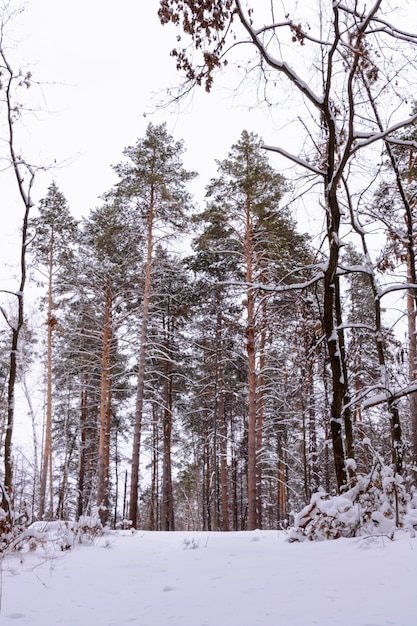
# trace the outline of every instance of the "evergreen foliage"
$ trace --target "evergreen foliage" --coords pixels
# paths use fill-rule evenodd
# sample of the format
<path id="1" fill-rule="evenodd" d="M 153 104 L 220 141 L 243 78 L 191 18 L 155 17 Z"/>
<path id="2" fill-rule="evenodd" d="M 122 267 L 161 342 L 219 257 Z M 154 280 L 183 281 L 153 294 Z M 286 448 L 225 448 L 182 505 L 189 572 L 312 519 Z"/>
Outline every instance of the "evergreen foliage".
<path id="1" fill-rule="evenodd" d="M 346 370 L 352 397 L 352 437 L 357 458 L 347 460 L 348 485 L 341 495 L 333 467 L 330 426 L 332 373 L 324 330 L 322 265 L 327 261 L 325 252 L 315 250 L 309 237 L 300 233 L 283 200 L 291 185 L 272 167 L 257 136 L 244 130 L 226 158 L 217 162 L 218 175 L 207 184 L 204 209 L 190 215 L 193 201 L 186 187 L 195 174 L 184 169 L 180 160 L 184 147 L 167 133 L 166 126 L 149 125 L 145 136 L 123 152 L 127 160 L 114 167 L 120 181 L 103 196 L 103 203 L 77 224 L 62 193 L 53 182 L 30 223 L 33 267 L 42 274 L 50 338 L 42 342 L 47 356 L 45 378 L 49 380 L 50 442 L 44 446 L 40 488 L 20 473 L 22 501 L 32 501 L 37 518 L 96 520 L 97 528 L 132 525 L 155 530 L 234 530 L 260 528 L 283 528 L 296 521 L 291 540 L 345 536 L 406 524 L 408 476 L 399 477 L 392 451 L 395 444 L 379 404 L 365 410 L 362 400 L 381 385 L 381 369 L 393 386 L 400 377 L 397 355 L 402 347 L 375 314 L 375 278 L 365 271 L 367 258 L 350 243 L 341 254 L 338 281 L 340 311 L 335 311 L 343 323 Z M 187 256 L 173 252 L 169 242 L 188 236 L 193 251 Z M 7 376 L 7 357 L 0 361 L 0 376 Z M 15 537 L 7 519 L 6 539 Z"/>

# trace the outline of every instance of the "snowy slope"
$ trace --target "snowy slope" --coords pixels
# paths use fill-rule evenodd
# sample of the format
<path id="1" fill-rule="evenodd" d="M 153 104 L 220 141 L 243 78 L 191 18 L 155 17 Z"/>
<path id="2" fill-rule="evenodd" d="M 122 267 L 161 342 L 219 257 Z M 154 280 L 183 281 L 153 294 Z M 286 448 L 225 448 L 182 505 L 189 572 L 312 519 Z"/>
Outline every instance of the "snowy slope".
<path id="1" fill-rule="evenodd" d="M 2 564 L 1 625 L 30 626 L 121 626 L 126 624 L 145 626 L 417 626 L 417 540 L 404 533 L 398 533 L 392 541 L 385 536 L 320 542 L 288 543 L 285 534 L 275 532 L 203 533 L 181 532 L 175 533 L 121 531 L 98 539 L 91 545 L 76 544 L 70 552 L 57 551 L 47 558 L 41 549 L 5 558 Z"/>

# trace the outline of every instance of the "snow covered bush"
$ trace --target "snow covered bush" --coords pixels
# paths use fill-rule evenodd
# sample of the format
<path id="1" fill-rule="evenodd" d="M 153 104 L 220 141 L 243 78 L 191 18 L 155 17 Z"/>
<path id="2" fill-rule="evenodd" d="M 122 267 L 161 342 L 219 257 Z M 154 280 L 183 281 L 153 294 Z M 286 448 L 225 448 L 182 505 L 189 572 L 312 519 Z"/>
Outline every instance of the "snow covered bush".
<path id="1" fill-rule="evenodd" d="M 88 516 L 83 516 L 76 522 L 62 520 L 42 521 L 31 523 L 29 518 L 21 515 L 15 522 L 11 523 L 8 515 L 0 507 L 0 553 L 9 553 L 17 550 L 23 552 L 34 551 L 41 547 L 49 555 L 57 551 L 66 551 L 72 549 L 76 541 L 80 543 L 91 543 L 104 533 L 97 510 L 93 510 L 92 514 Z"/>
<path id="2" fill-rule="evenodd" d="M 32 515 L 30 508 L 24 502 L 21 509 L 21 510 L 17 512 L 12 509 L 10 502 L 8 502 L 8 510 L 6 511 L 0 507 L 0 554 L 4 553 L 12 549 L 15 549 L 19 542 L 19 539 L 31 523 Z M 2 486 L 3 495 L 5 492 Z"/>
<path id="3" fill-rule="evenodd" d="M 193 538 L 190 539 L 186 537 L 185 539 L 184 537 L 183 543 L 184 549 L 191 550 L 197 549 L 199 546 L 199 542 L 197 541 Z"/>
<path id="4" fill-rule="evenodd" d="M 407 493 L 401 476 L 395 474 L 392 468 L 383 464 L 379 460 L 375 464 L 370 474 L 357 478 L 357 482 L 350 488 L 340 495 L 334 496 L 321 492 L 313 494 L 310 503 L 306 506 L 296 515 L 294 524 L 289 533 L 289 541 L 320 540 L 377 534 L 385 534 L 391 536 L 396 528 L 405 528 L 413 532 L 417 525 L 417 512 L 410 508 L 410 499 Z"/>
<path id="5" fill-rule="evenodd" d="M 61 520 L 53 521 L 38 521 L 25 528 L 15 540 L 11 548 L 27 551 L 27 550 L 34 551 L 41 547 L 45 550 L 48 554 L 57 550 L 64 551 L 70 550 L 74 543 L 77 531 L 77 524 Z"/>
<path id="6" fill-rule="evenodd" d="M 77 526 L 78 526 L 77 533 L 79 542 L 81 543 L 85 541 L 91 543 L 99 536 L 103 535 L 104 530 L 100 519 L 98 507 L 94 507 L 90 516 L 80 516 Z"/>
<path id="7" fill-rule="evenodd" d="M 0 510 L 0 553 L 4 552 L 11 538 L 11 526 L 9 516 L 1 507 Z"/>

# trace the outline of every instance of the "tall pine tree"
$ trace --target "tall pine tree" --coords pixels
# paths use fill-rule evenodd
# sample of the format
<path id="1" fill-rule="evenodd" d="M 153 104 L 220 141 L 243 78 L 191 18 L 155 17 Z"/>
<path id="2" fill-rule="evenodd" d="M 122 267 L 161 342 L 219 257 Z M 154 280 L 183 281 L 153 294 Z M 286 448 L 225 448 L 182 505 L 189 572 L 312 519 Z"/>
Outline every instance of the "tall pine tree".
<path id="1" fill-rule="evenodd" d="M 54 514 L 53 497 L 52 429 L 52 413 L 53 391 L 52 368 L 53 333 L 59 317 L 59 305 L 57 299 L 60 293 L 64 293 L 67 282 L 66 278 L 69 266 L 73 262 L 74 248 L 78 232 L 76 221 L 71 215 L 65 196 L 59 190 L 55 182 L 51 182 L 47 195 L 39 204 L 38 216 L 30 220 L 30 227 L 33 232 L 31 250 L 37 269 L 44 275 L 47 286 L 47 317 L 46 324 L 47 328 L 46 399 L 44 445 L 41 472 L 39 504 L 39 516 L 41 520 L 46 513 L 50 517 Z M 46 506 L 46 495 L 48 480 L 49 475 L 49 504 Z"/>
<path id="2" fill-rule="evenodd" d="M 143 138 L 138 140 L 136 144 L 125 149 L 122 154 L 128 159 L 113 167 L 120 180 L 110 194 L 119 202 L 123 210 L 131 213 L 138 228 L 145 236 L 145 275 L 141 317 L 141 326 L 140 343 L 138 351 L 138 371 L 133 440 L 129 514 L 133 527 L 137 527 L 140 450 L 144 397 L 145 368 L 147 355 L 147 341 L 150 303 L 152 290 L 152 267 L 155 243 L 160 239 L 166 240 L 169 234 L 179 233 L 184 227 L 187 211 L 191 205 L 191 199 L 186 187 L 195 174 L 185 169 L 180 158 L 185 148 L 181 141 L 175 141 L 168 132 L 165 124 L 155 126 L 150 123 Z"/>

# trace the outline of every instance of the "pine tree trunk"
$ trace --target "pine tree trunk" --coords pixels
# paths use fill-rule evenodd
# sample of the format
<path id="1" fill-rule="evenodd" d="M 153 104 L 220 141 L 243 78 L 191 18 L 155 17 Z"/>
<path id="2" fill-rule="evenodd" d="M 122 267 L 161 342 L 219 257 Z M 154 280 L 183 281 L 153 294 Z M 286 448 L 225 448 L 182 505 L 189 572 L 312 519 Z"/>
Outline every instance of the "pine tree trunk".
<path id="1" fill-rule="evenodd" d="M 196 501 L 197 517 L 198 523 L 196 529 L 201 531 L 203 528 L 203 522 L 202 505 L 203 497 L 201 489 L 202 480 L 200 478 L 200 468 L 201 464 L 197 448 L 198 444 L 196 442 L 193 435 L 193 453 L 194 475 L 194 485 L 196 497 Z"/>
<path id="2" fill-rule="evenodd" d="M 348 376 L 343 325 L 342 308 L 339 277 L 336 277 L 335 284 L 335 309 L 339 348 L 342 374 L 344 385 L 344 394 L 342 412 L 343 410 L 343 420 L 345 433 L 346 451 L 346 458 L 354 461 L 354 451 L 353 428 L 351 411 L 350 406 L 350 396 L 347 382 Z M 346 476 L 352 478 L 354 474 L 353 466 L 350 464 L 346 471 Z"/>
<path id="3" fill-rule="evenodd" d="M 61 484 L 58 495 L 58 502 L 55 515 L 57 519 L 67 519 L 67 512 L 65 506 L 67 499 L 67 494 L 69 470 L 73 453 L 74 453 L 76 440 L 75 437 L 69 437 L 69 429 L 67 423 L 65 424 L 66 438 L 66 447 L 64 455 L 64 462 L 62 472 Z M 69 414 L 69 411 L 67 411 L 67 418 Z"/>
<path id="4" fill-rule="evenodd" d="M 219 428 L 219 438 L 220 442 L 219 446 L 220 466 L 221 497 L 222 523 L 221 527 L 223 531 L 230 531 L 229 508 L 230 508 L 229 499 L 229 486 L 227 456 L 227 426 L 225 410 L 223 373 L 223 360 L 222 343 L 220 340 L 220 347 L 218 367 L 217 386 L 217 409 Z M 220 321 L 220 333 L 222 332 L 221 319 Z"/>
<path id="5" fill-rule="evenodd" d="M 55 320 L 52 314 L 52 278 L 53 264 L 54 242 L 54 232 L 52 228 L 49 247 L 48 286 L 47 334 L 47 365 L 46 414 L 43 457 L 40 488 L 39 511 L 39 518 L 43 519 L 45 515 L 46 493 L 48 474 L 49 472 L 50 490 L 49 516 L 53 516 L 52 473 L 52 333 Z"/>
<path id="6" fill-rule="evenodd" d="M 277 475 L 277 511 L 278 521 L 281 522 L 285 521 L 287 516 L 287 505 L 286 482 L 286 474 L 285 461 L 283 457 L 285 451 L 281 450 L 280 455 L 278 462 Z"/>
<path id="7" fill-rule="evenodd" d="M 209 441 L 210 441 L 208 429 L 206 424 L 204 434 L 203 465 L 203 530 L 212 531 L 211 508 L 211 478 L 210 445 Z"/>
<path id="8" fill-rule="evenodd" d="M 265 374 L 265 354 L 267 323 L 267 313 L 266 298 L 263 299 L 262 306 L 262 322 L 260 332 L 259 361 L 259 377 L 257 389 L 257 412 L 256 435 L 256 489 L 257 511 L 257 526 L 260 530 L 263 526 L 262 513 L 262 460 L 263 438 L 264 404 Z"/>
<path id="9" fill-rule="evenodd" d="M 216 303 L 217 314 L 216 329 L 216 418 L 218 426 L 219 450 L 220 472 L 221 510 L 221 527 L 223 531 L 230 531 L 229 508 L 229 492 L 228 477 L 227 454 L 227 425 L 225 412 L 224 393 L 223 342 L 223 325 L 222 308 L 220 295 L 218 292 Z"/>
<path id="10" fill-rule="evenodd" d="M 221 473 L 221 469 L 219 473 L 219 462 L 222 467 L 221 449 L 221 433 L 222 427 L 220 421 L 224 412 L 223 401 L 221 397 L 223 390 L 222 359 L 222 313 L 220 292 L 216 293 L 216 333 L 214 375 L 214 395 L 213 400 L 214 410 L 212 413 L 213 418 L 212 427 L 212 505 L 212 530 L 215 531 L 219 530 L 220 518 L 220 505 Z"/>
<path id="11" fill-rule="evenodd" d="M 109 277 L 106 282 L 105 303 L 103 335 L 101 377 L 100 410 L 99 444 L 98 465 L 97 490 L 97 503 L 102 524 L 106 525 L 108 518 L 109 490 L 110 435 L 111 425 L 111 366 L 112 318 L 112 291 Z"/>
<path id="12" fill-rule="evenodd" d="M 210 497 L 211 505 L 211 531 L 219 531 L 219 481 L 218 458 L 218 413 L 217 380 L 216 378 L 215 396 L 214 401 L 215 409 L 212 413 L 212 446 L 211 444 L 212 458 L 211 464 L 212 468 L 211 473 Z M 215 374 L 217 378 L 217 371 Z"/>
<path id="13" fill-rule="evenodd" d="M 236 531 L 239 529 L 238 522 L 238 499 L 237 476 L 238 472 L 237 467 L 237 455 L 236 450 L 237 444 L 236 440 L 233 416 L 231 410 L 230 421 L 230 434 L 231 456 L 231 484 L 232 494 L 231 496 L 232 530 Z"/>
<path id="14" fill-rule="evenodd" d="M 256 529 L 258 520 L 257 509 L 257 417 L 256 390 L 256 359 L 255 330 L 255 300 L 252 285 L 253 281 L 252 256 L 252 228 L 250 210 L 251 210 L 250 197 L 247 198 L 246 215 L 245 250 L 247 297 L 246 303 L 247 309 L 247 336 L 246 347 L 248 366 L 248 463 L 247 478 L 248 500 L 248 530 L 252 530 Z"/>
<path id="15" fill-rule="evenodd" d="M 302 440 L 301 444 L 302 456 L 302 460 L 304 496 L 305 502 L 309 502 L 310 498 L 309 470 L 308 450 L 307 433 L 307 414 L 306 416 L 307 409 L 306 404 L 304 401 L 304 394 L 301 399 L 302 430 Z"/>
<path id="16" fill-rule="evenodd" d="M 159 519 L 159 433 L 158 414 L 154 404 L 152 410 L 152 467 L 151 482 L 150 525 L 150 530 L 160 530 Z"/>
<path id="17" fill-rule="evenodd" d="M 163 444 L 164 448 L 163 469 L 163 488 L 162 492 L 163 504 L 163 530 L 170 531 L 175 531 L 173 494 L 171 449 L 172 441 L 172 419 L 173 397 L 173 378 L 171 361 L 170 322 L 168 313 L 165 332 L 165 351 L 164 384 L 165 392 L 163 418 Z"/>
<path id="18" fill-rule="evenodd" d="M 308 392 L 309 404 L 308 408 L 309 418 L 309 464 L 310 468 L 309 477 L 309 498 L 312 492 L 316 492 L 319 486 L 319 477 L 318 454 L 317 442 L 316 411 L 316 402 L 314 380 L 314 364 L 312 359 L 308 359 Z"/>
<path id="19" fill-rule="evenodd" d="M 248 303 L 247 353 L 249 374 L 248 392 L 249 396 L 248 403 L 248 475 L 247 479 L 248 485 L 248 530 L 254 530 L 257 526 L 257 500 L 256 477 L 256 463 L 257 459 L 256 436 L 257 417 L 256 412 L 256 373 L 255 350 L 255 338 L 253 302 L 253 296 L 249 293 Z"/>
<path id="20" fill-rule="evenodd" d="M 150 195 L 150 200 L 148 218 L 147 247 L 144 293 L 142 309 L 142 322 L 139 351 L 136 401 L 135 408 L 133 442 L 130 492 L 129 507 L 129 518 L 133 528 L 137 528 L 138 522 L 139 469 L 140 463 L 140 450 L 143 412 L 144 396 L 145 371 L 147 351 L 147 341 L 151 287 L 151 280 L 153 241 L 154 201 L 154 188 L 152 185 Z"/>
<path id="21" fill-rule="evenodd" d="M 77 520 L 84 514 L 84 498 L 85 480 L 87 436 L 87 401 L 88 395 L 87 388 L 88 374 L 83 374 L 83 381 L 81 390 L 80 413 L 80 432 L 79 455 L 78 480 L 77 514 Z"/>
<path id="22" fill-rule="evenodd" d="M 175 531 L 174 510 L 172 476 L 171 446 L 172 432 L 172 404 L 164 408 L 164 426 L 163 430 L 164 446 L 164 460 L 163 483 L 164 487 L 163 491 L 164 513 L 164 524 L 163 529 L 167 531 Z M 168 390 L 168 395 L 172 396 L 172 377 L 166 383 Z"/>

